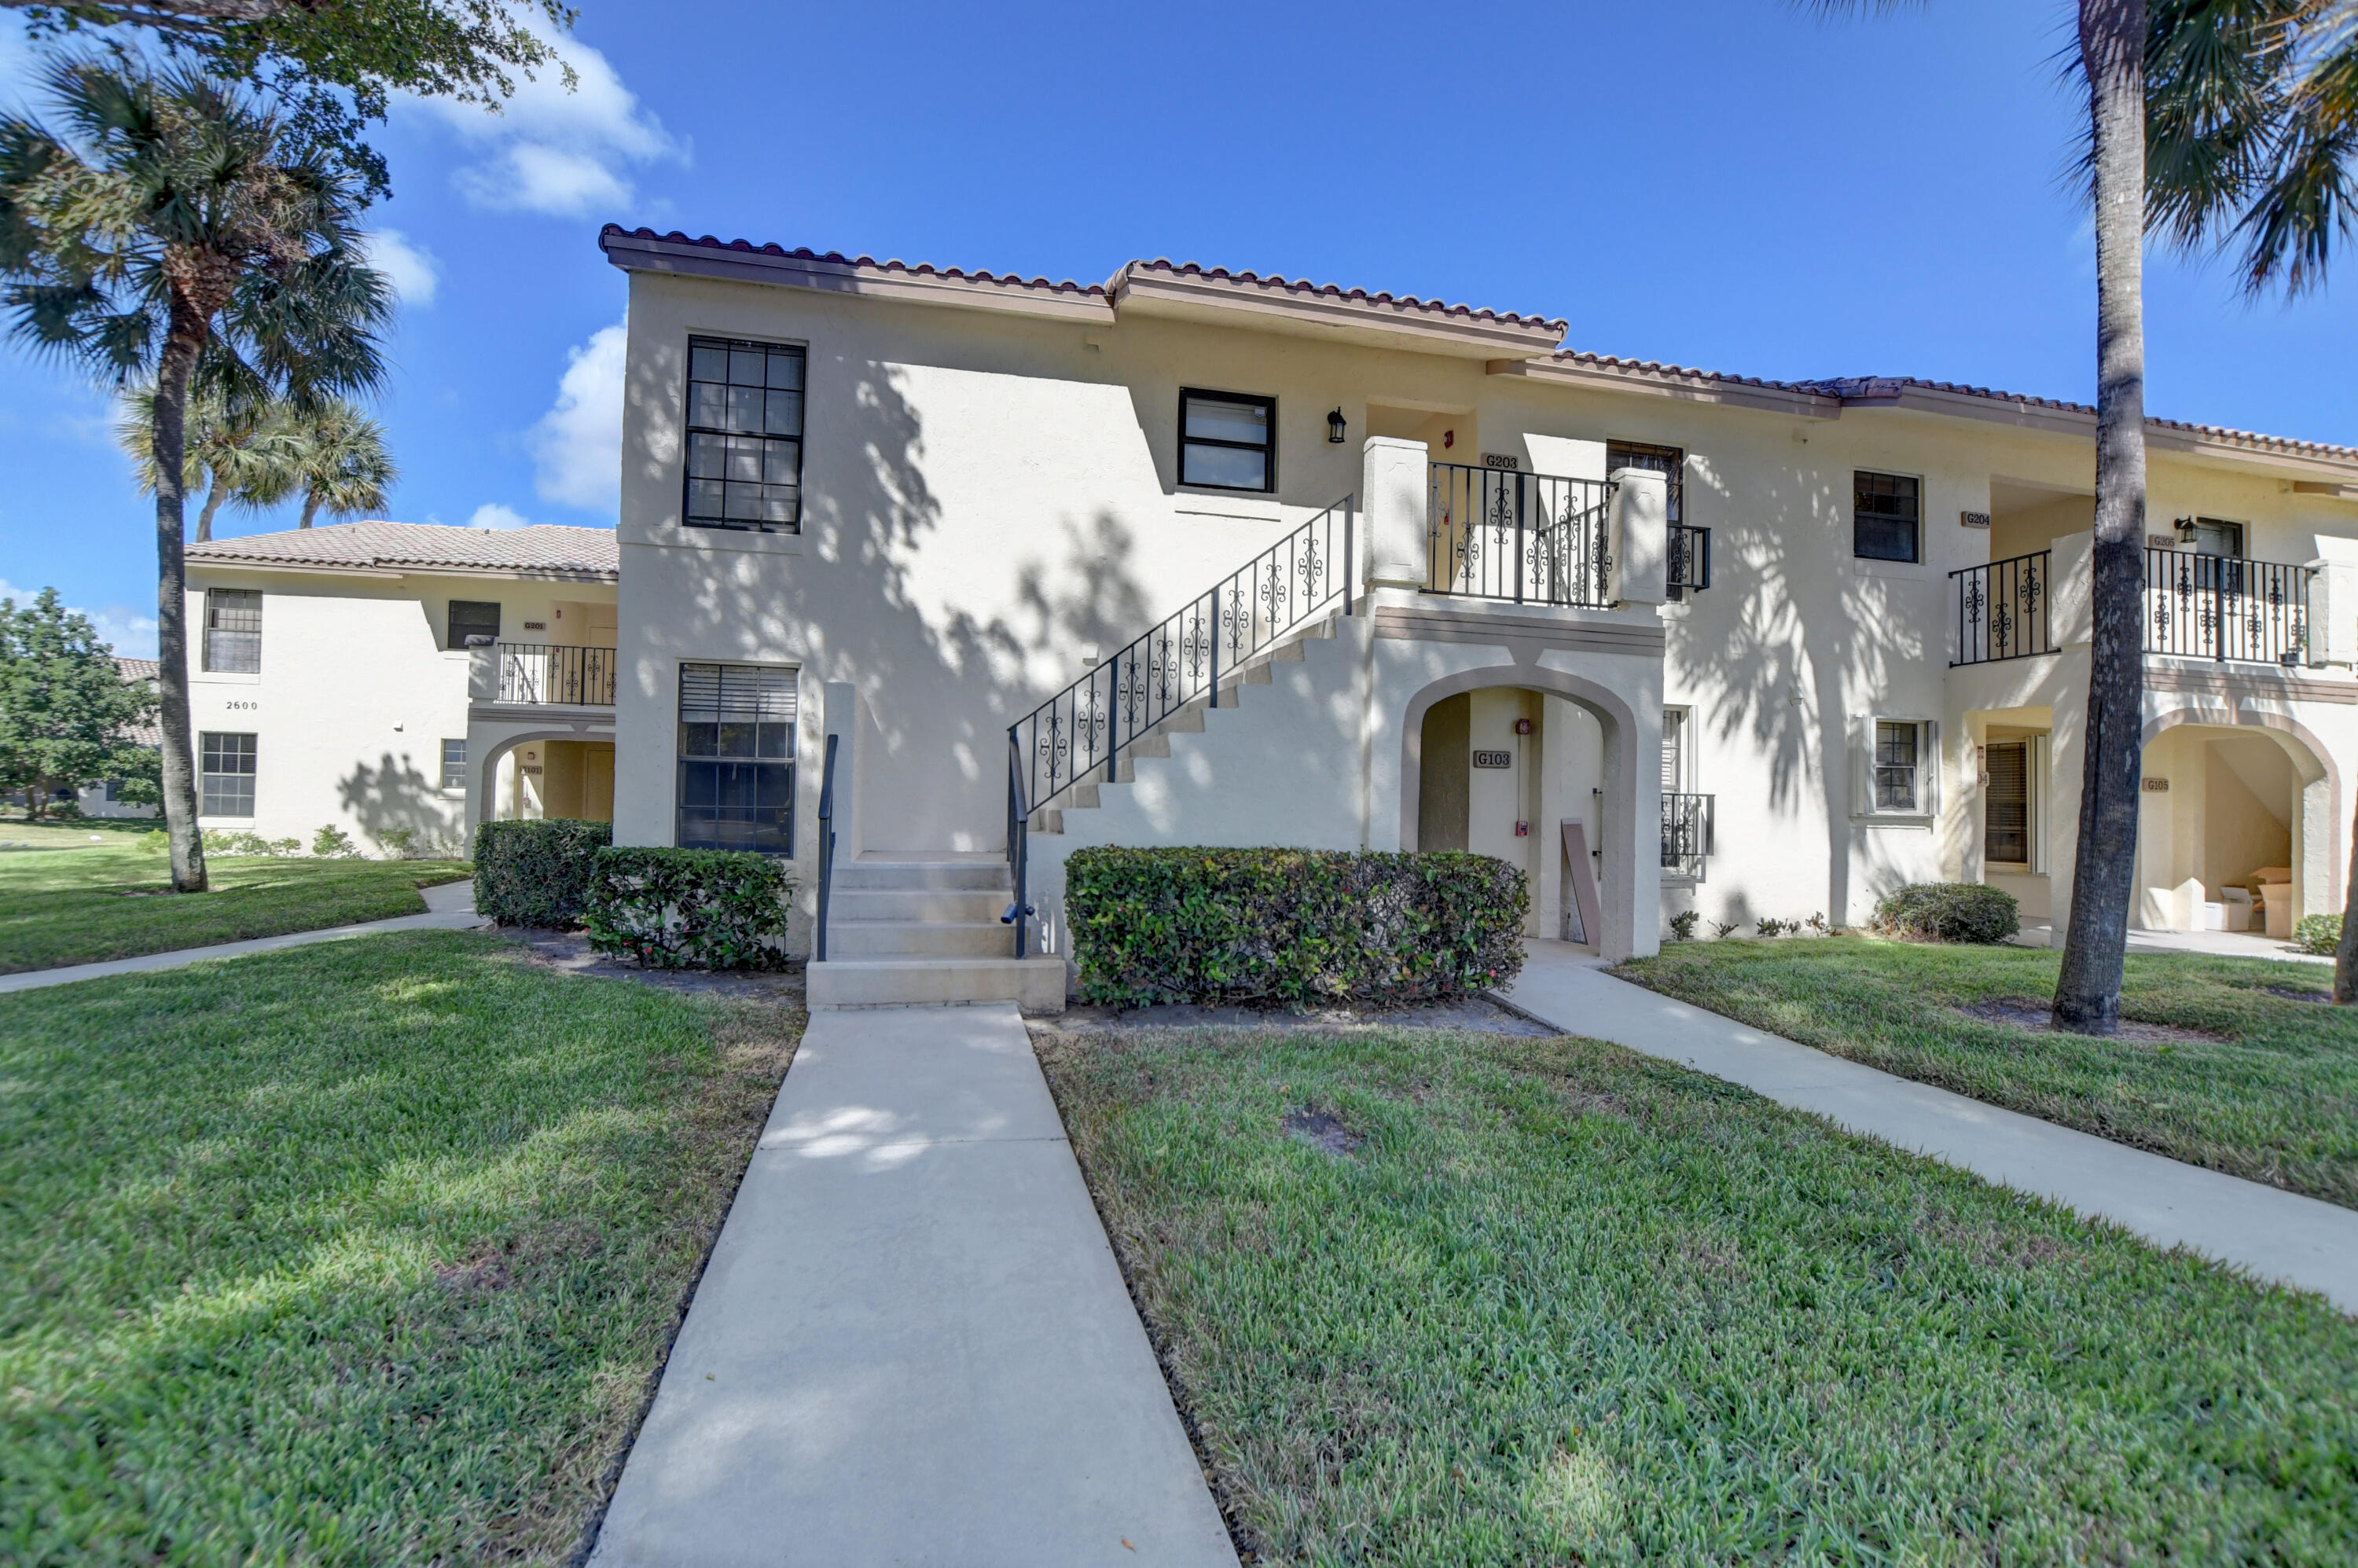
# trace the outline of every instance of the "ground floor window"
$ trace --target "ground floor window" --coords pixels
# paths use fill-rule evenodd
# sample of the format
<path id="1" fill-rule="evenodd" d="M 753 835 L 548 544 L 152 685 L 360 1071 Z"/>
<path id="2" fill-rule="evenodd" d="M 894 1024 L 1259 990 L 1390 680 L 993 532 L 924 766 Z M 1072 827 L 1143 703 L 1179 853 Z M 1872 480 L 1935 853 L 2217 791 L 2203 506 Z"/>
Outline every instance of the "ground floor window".
<path id="1" fill-rule="evenodd" d="M 1909 813 L 1920 811 L 1920 726 L 1912 721 L 1877 720 L 1875 727 L 1873 770 L 1873 796 L 1876 810 Z"/>
<path id="2" fill-rule="evenodd" d="M 743 850 L 783 855 L 793 854 L 796 671 L 784 667 L 683 663 L 679 676 L 679 737 L 676 844 L 683 848 Z"/>
<path id="3" fill-rule="evenodd" d="M 1985 750 L 1987 784 L 1985 793 L 1985 856 L 1990 863 L 2027 866 L 2029 859 L 2028 745 L 2025 741 L 1991 743 Z"/>
<path id="4" fill-rule="evenodd" d="M 254 815 L 257 761 L 257 737 L 254 733 L 200 732 L 201 812 L 206 815 L 249 818 Z"/>
<path id="5" fill-rule="evenodd" d="M 466 786 L 467 743 L 464 738 L 453 739 L 446 738 L 441 741 L 441 787 L 446 790 L 463 790 Z"/>

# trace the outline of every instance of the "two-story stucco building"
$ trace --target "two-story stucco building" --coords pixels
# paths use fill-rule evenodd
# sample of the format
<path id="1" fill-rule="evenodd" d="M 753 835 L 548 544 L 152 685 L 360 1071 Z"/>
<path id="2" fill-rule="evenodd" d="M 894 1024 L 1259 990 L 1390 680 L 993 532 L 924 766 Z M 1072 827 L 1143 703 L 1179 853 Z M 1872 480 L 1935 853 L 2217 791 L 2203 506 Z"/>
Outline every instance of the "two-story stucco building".
<path id="1" fill-rule="evenodd" d="M 340 827 L 361 849 L 462 852 L 481 816 L 610 818 L 612 801 L 616 550 L 611 530 L 541 525 L 505 531 L 369 521 L 210 541 L 188 546 L 190 697 L 203 827 L 308 842 L 320 827 Z"/>
<path id="2" fill-rule="evenodd" d="M 814 1002 L 1062 994 L 1062 860 L 1079 845 L 1184 843 L 1472 849 L 1510 859 L 1531 876 L 1530 928 L 1624 955 L 1652 950 L 1671 914 L 1864 920 L 1878 894 L 1908 880 L 1982 879 L 2016 890 L 2033 921 L 2067 912 L 2087 661 L 2093 411 L 2048 400 L 1900 379 L 1774 383 L 1566 351 L 1564 322 L 1156 261 L 1131 263 L 1100 286 L 1001 276 L 608 227 L 600 244 L 631 281 L 621 530 L 614 816 L 618 842 L 728 844 L 792 856 L 815 881 L 825 757 L 835 747 L 833 906 Z M 2277 919 L 2339 906 L 2358 712 L 2358 449 L 2156 420 L 2150 424 L 2147 776 L 2138 919 L 2152 927 L 2199 925 L 2257 875 Z"/>

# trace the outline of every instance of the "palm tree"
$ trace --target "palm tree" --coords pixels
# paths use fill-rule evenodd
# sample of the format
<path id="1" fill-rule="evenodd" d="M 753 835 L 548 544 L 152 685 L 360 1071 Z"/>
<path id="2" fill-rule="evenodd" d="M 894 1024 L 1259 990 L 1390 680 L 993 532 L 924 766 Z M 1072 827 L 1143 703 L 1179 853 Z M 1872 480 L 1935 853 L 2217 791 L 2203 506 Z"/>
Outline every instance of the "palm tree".
<path id="1" fill-rule="evenodd" d="M 353 516 L 387 508 L 389 489 L 400 475 L 387 450 L 382 426 L 343 399 L 328 399 L 307 416 L 298 416 L 295 423 L 297 444 L 297 466 L 306 500 L 298 526 L 308 530 L 323 507 L 332 517 Z"/>
<path id="2" fill-rule="evenodd" d="M 388 282 L 364 263 L 355 225 L 363 195 L 351 173 L 235 86 L 188 70 L 85 58 L 59 61 L 44 76 L 59 129 L 16 114 L 0 114 L 0 290 L 16 338 L 115 381 L 152 378 L 162 773 L 174 889 L 199 892 L 206 887 L 189 724 L 183 541 L 187 408 L 193 385 L 233 403 L 279 395 L 308 410 L 328 395 L 373 387 L 383 374 L 375 334 L 392 310 Z"/>
<path id="3" fill-rule="evenodd" d="M 194 536 L 198 543 L 211 539 L 213 519 L 225 501 L 256 512 L 276 505 L 292 493 L 300 481 L 301 449 L 283 404 L 229 405 L 217 393 L 200 392 L 193 395 L 185 415 L 184 493 L 202 486 L 205 495 Z M 134 460 L 144 493 L 153 493 L 157 488 L 153 453 L 155 388 L 143 384 L 124 395 L 124 416 L 116 428 L 118 443 Z"/>

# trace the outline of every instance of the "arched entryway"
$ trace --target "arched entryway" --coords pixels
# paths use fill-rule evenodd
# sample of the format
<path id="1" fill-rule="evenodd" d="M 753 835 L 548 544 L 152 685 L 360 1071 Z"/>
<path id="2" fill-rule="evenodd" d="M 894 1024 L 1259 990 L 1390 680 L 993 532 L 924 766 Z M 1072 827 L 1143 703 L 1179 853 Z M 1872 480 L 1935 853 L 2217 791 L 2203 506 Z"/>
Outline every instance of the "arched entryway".
<path id="1" fill-rule="evenodd" d="M 1660 754 L 1660 714 L 1576 676 L 1529 665 L 1467 671 L 1434 683 L 1420 692 L 1404 714 L 1401 843 L 1419 849 L 1463 849 L 1495 856 L 1524 870 L 1532 892 L 1524 928 L 1528 935 L 1569 940 L 1615 959 L 1657 949 L 1660 917 L 1660 773 L 1636 765 L 1636 758 Z"/>
<path id="2" fill-rule="evenodd" d="M 2163 714 L 2147 727 L 2142 763 L 2134 925 L 2155 930 L 2246 929 L 2285 940 L 2301 916 L 2341 907 L 2342 792 L 2328 752 L 2294 721 L 2277 714 L 2223 713 L 2190 709 Z"/>
<path id="3" fill-rule="evenodd" d="M 551 728 L 471 737 L 469 830 L 482 820 L 557 818 L 611 821 L 612 816 L 614 746 L 611 731 Z"/>

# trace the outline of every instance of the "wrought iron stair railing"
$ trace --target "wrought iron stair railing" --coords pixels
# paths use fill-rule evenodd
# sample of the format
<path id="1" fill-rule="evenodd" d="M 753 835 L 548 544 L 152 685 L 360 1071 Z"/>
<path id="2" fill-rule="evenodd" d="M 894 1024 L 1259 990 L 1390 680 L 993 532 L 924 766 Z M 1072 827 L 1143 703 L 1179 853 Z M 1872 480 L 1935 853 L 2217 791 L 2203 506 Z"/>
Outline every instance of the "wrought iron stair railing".
<path id="1" fill-rule="evenodd" d="M 1008 851 L 1016 895 L 1001 920 L 1014 927 L 1014 955 L 1026 953 L 1028 836 L 1035 816 L 1064 802 L 1083 783 L 1113 780 L 1124 750 L 1198 697 L 1217 708 L 1221 681 L 1339 604 L 1346 616 L 1353 612 L 1355 497 L 1347 494 L 1206 591 L 1197 595 L 1009 727 Z"/>

